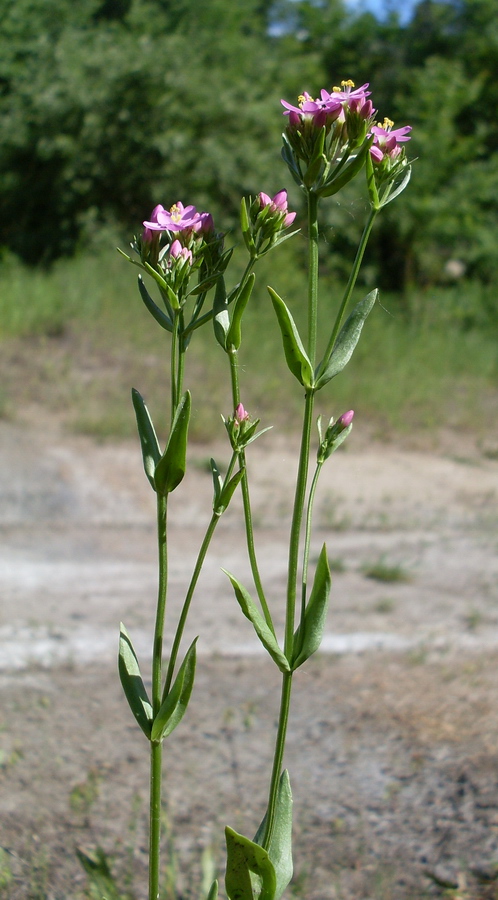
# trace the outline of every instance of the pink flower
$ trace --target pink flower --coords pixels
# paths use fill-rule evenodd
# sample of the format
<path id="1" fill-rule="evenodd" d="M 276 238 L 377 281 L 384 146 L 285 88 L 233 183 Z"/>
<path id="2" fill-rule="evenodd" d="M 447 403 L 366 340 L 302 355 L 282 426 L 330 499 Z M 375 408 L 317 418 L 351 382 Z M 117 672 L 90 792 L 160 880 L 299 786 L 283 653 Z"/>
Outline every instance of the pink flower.
<path id="1" fill-rule="evenodd" d="M 188 261 L 188 262 L 192 266 L 193 258 L 192 252 L 188 248 L 183 246 L 177 238 L 171 245 L 169 252 L 170 258 L 175 259 L 180 259 Z"/>
<path id="2" fill-rule="evenodd" d="M 341 103 L 336 104 L 337 112 L 337 116 L 333 116 L 335 111 L 330 107 L 326 106 L 322 100 L 314 100 L 306 91 L 298 99 L 299 106 L 295 107 L 281 99 L 281 103 L 285 108 L 284 115 L 289 115 L 289 125 L 293 127 L 300 127 L 304 121 L 310 121 L 317 129 L 321 128 L 340 114 L 342 110 Z"/>
<path id="3" fill-rule="evenodd" d="M 248 412 L 247 412 L 242 404 L 243 403 L 239 403 L 236 408 L 234 414 L 235 424 L 241 424 L 245 421 L 248 421 L 250 417 Z"/>
<path id="4" fill-rule="evenodd" d="M 382 162 L 385 156 L 395 159 L 400 155 L 402 149 L 398 144 L 408 141 L 411 137 L 409 133 L 412 129 L 411 125 L 392 130 L 393 123 L 390 119 L 385 118 L 382 126 L 378 125 L 372 126 L 370 133 L 374 135 L 374 142 L 370 149 L 370 154 L 375 162 Z"/>
<path id="5" fill-rule="evenodd" d="M 167 230 L 174 233 L 194 228 L 199 220 L 200 216 L 197 212 L 195 207 L 191 205 L 186 207 L 179 201 L 171 207 L 169 211 L 165 210 L 162 206 L 157 206 L 154 210 L 150 221 L 144 221 L 144 228 L 152 231 L 162 231 Z"/>
<path id="6" fill-rule="evenodd" d="M 321 91 L 322 100 L 327 103 L 345 102 L 349 107 L 354 102 L 364 104 L 366 97 L 370 96 L 371 92 L 366 90 L 370 85 L 366 83 L 360 87 L 355 89 L 354 82 L 350 79 L 341 82 L 340 87 L 333 87 L 332 92 L 330 94 L 324 90 Z"/>
<path id="7" fill-rule="evenodd" d="M 342 426 L 341 430 L 345 429 L 352 423 L 354 416 L 354 410 L 349 410 L 340 416 L 337 421 L 336 426 Z"/>
<path id="8" fill-rule="evenodd" d="M 213 234 L 215 229 L 214 225 L 214 221 L 212 215 L 207 212 L 203 212 L 198 214 L 197 220 L 193 227 L 195 232 L 202 235 L 208 235 Z"/>
<path id="9" fill-rule="evenodd" d="M 159 204 L 153 210 L 151 214 L 150 220 L 151 221 L 147 223 L 143 223 L 145 227 L 142 236 L 142 241 L 149 242 L 154 238 L 154 232 L 158 230 L 157 223 L 158 215 L 166 213 L 163 206 Z"/>
<path id="10" fill-rule="evenodd" d="M 281 228 L 287 228 L 293 223 L 296 216 L 296 212 L 288 212 L 287 197 L 287 190 L 283 190 L 279 192 L 271 199 L 265 192 L 260 192 L 259 197 L 259 201 L 262 209 L 269 206 L 272 212 L 276 214 L 281 214 L 285 216 Z"/>

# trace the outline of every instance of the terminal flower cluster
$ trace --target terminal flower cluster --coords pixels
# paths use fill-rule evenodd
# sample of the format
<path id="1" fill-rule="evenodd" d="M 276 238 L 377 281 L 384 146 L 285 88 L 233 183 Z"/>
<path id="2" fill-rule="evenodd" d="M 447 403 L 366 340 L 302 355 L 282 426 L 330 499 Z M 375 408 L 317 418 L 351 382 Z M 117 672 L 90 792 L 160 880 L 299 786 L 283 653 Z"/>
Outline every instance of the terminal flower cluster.
<path id="1" fill-rule="evenodd" d="M 260 192 L 255 199 L 243 197 L 241 209 L 241 226 L 245 243 L 253 259 L 260 258 L 273 247 L 287 238 L 291 234 L 283 234 L 293 223 L 296 217 L 296 212 L 289 212 L 287 190 L 281 190 L 271 197 L 266 192 Z"/>

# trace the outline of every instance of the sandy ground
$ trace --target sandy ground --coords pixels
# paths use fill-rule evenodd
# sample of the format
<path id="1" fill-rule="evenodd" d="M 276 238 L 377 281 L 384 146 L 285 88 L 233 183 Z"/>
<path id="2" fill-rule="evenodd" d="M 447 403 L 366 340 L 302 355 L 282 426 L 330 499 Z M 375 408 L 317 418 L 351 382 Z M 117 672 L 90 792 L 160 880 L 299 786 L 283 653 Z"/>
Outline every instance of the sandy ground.
<path id="1" fill-rule="evenodd" d="M 355 444 L 335 455 L 324 469 L 317 509 L 313 555 L 326 540 L 330 559 L 337 560 L 331 609 L 322 650 L 297 675 L 287 759 L 295 796 L 295 881 L 285 895 L 315 900 L 403 900 L 444 895 L 470 900 L 498 897 L 498 623 L 498 461 L 463 448 L 456 439 L 447 453 L 434 454 Z M 0 698 L 0 896 L 13 899 L 66 900 L 83 896 L 85 880 L 74 851 L 102 846 L 112 855 L 123 888 L 144 899 L 147 749 L 122 696 L 115 669 L 118 622 L 123 619 L 142 658 L 150 654 L 156 588 L 154 502 L 135 442 L 103 445 L 65 434 L 55 422 L 41 418 L 36 427 L 0 422 Z M 165 851 L 166 881 L 176 867 L 182 898 L 199 897 L 202 873 L 223 865 L 222 834 L 225 823 L 251 836 L 264 810 L 278 700 L 278 678 L 235 604 L 221 565 L 250 585 L 238 500 L 221 520 L 197 592 L 186 640 L 200 634 L 197 680 L 189 712 L 166 747 L 167 821 L 177 834 L 174 851 Z M 263 577 L 277 622 L 282 622 L 288 520 L 295 456 L 266 435 L 251 453 L 254 508 Z M 171 622 L 182 600 L 210 510 L 211 480 L 206 468 L 208 451 L 196 446 L 183 487 L 172 497 Z M 376 580 L 366 574 L 373 566 L 398 575 L 402 580 Z"/>

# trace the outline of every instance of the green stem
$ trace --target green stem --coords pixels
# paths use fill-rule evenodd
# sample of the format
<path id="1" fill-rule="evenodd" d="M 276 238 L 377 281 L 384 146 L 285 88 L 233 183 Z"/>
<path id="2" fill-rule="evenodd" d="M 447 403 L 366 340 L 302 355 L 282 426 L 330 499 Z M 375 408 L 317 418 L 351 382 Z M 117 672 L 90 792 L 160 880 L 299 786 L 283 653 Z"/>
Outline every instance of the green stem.
<path id="1" fill-rule="evenodd" d="M 170 689 L 180 645 L 193 596 L 204 561 L 217 524 L 221 516 L 213 513 L 200 548 L 193 573 L 192 575 L 179 619 L 171 652 L 164 687 L 163 696 L 167 695 Z M 232 474 L 235 463 L 237 459 L 237 454 L 233 454 L 226 474 L 224 484 L 228 483 Z"/>
<path id="2" fill-rule="evenodd" d="M 275 749 L 265 827 L 262 843 L 263 848 L 268 850 L 273 833 L 276 813 L 276 805 L 279 783 L 282 769 L 291 698 L 292 682 L 292 672 L 283 674 L 281 698 L 278 726 Z"/>
<path id="3" fill-rule="evenodd" d="M 290 663 L 293 655 L 295 611 L 296 603 L 301 529 L 307 486 L 314 401 L 314 390 L 306 390 L 300 452 L 289 545 L 287 592 L 284 651 Z M 279 717 L 269 795 L 266 824 L 263 845 L 267 850 L 270 845 L 275 822 L 278 787 L 282 769 L 290 705 L 292 684 L 292 672 L 282 674 L 282 685 Z M 318 288 L 318 224 L 317 220 L 318 198 L 309 190 L 308 195 L 309 264 L 308 311 L 308 355 L 313 367 L 316 354 Z"/>
<path id="4" fill-rule="evenodd" d="M 301 622 L 305 610 L 307 590 L 307 582 L 309 559 L 313 507 L 319 477 L 323 463 L 317 463 L 315 471 L 310 488 L 308 499 L 308 503 L 306 517 L 305 536 L 303 558 L 302 581 L 301 612 Z"/>
<path id="5" fill-rule="evenodd" d="M 174 311 L 171 347 L 170 371 L 171 383 L 171 409 L 170 414 L 172 423 L 177 406 L 179 398 L 177 382 L 178 372 L 179 329 L 179 311 Z"/>
<path id="6" fill-rule="evenodd" d="M 252 574 L 258 597 L 266 623 L 275 637 L 275 630 L 270 611 L 265 596 L 256 555 L 251 507 L 245 451 L 243 450 L 238 453 L 239 465 L 243 470 L 243 474 L 241 482 L 246 536 L 246 542 Z M 238 353 L 232 346 L 228 352 L 230 367 L 233 409 L 235 410 L 240 402 L 240 392 L 238 374 Z M 244 273 L 249 275 L 249 265 Z"/>
<path id="7" fill-rule="evenodd" d="M 185 367 L 185 358 L 186 350 L 184 336 L 184 314 L 182 309 L 179 314 L 178 337 L 178 348 L 177 371 L 176 398 L 178 404 L 183 391 L 183 383 Z"/>
<path id="8" fill-rule="evenodd" d="M 315 364 L 316 350 L 318 295 L 318 222 L 317 214 L 318 206 L 318 197 L 310 190 L 307 195 L 308 199 L 309 269 L 308 292 L 308 355 L 313 369 Z"/>
<path id="9" fill-rule="evenodd" d="M 155 717 L 161 705 L 162 693 L 161 687 L 162 677 L 162 651 L 166 604 L 168 560 L 167 555 L 167 497 L 157 496 L 158 553 L 159 559 L 159 575 L 158 596 L 154 637 L 152 664 L 152 698 L 153 716 Z M 161 787 L 162 765 L 162 743 L 151 742 L 150 777 L 149 857 L 149 900 L 158 900 L 159 892 L 160 842 L 161 822 Z"/>
<path id="10" fill-rule="evenodd" d="M 162 742 L 151 742 L 150 781 L 150 820 L 149 843 L 149 900 L 158 900 L 159 896 L 160 861 L 161 817 Z"/>
<path id="11" fill-rule="evenodd" d="M 346 308 L 353 292 L 361 265 L 364 253 L 378 210 L 372 208 L 364 228 L 347 285 L 345 291 L 336 319 L 333 330 L 322 361 L 317 372 L 317 380 L 325 368 L 332 353 L 339 331 Z"/>

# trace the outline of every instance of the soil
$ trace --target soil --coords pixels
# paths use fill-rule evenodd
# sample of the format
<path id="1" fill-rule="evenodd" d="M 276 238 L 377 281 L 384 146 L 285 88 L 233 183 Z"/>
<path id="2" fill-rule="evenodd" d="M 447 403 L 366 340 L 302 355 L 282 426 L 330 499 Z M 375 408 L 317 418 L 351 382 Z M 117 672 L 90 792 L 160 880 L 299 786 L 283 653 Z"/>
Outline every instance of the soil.
<path id="1" fill-rule="evenodd" d="M 498 899 L 498 507 L 498 461 L 453 437 L 436 453 L 352 441 L 324 467 L 313 548 L 314 560 L 324 540 L 334 567 L 332 602 L 323 649 L 297 673 L 287 755 L 295 802 L 295 877 L 285 896 L 319 900 L 412 900 L 445 895 L 466 900 Z M 85 896 L 86 880 L 74 848 L 108 853 L 123 892 L 145 899 L 146 849 L 147 746 L 126 705 L 116 672 L 116 644 L 120 619 L 131 634 L 147 675 L 156 591 L 155 506 L 135 442 L 100 444 L 67 434 L 57 421 L 30 409 L 28 418 L 0 422 L 0 566 L 2 590 L 0 617 L 0 896 L 15 900 L 71 900 Z M 175 872 L 181 898 L 202 897 L 201 882 L 223 867 L 223 825 L 253 835 L 264 811 L 278 702 L 278 673 L 259 647 L 249 623 L 241 617 L 221 566 L 250 586 L 238 499 L 221 519 L 196 595 L 186 641 L 199 634 L 199 664 L 191 705 L 165 749 L 165 897 Z M 257 540 L 265 586 L 279 626 L 282 622 L 288 520 L 295 450 L 265 434 L 250 455 Z M 175 619 L 207 522 L 212 498 L 207 448 L 194 449 L 185 482 L 172 499 L 171 591 L 168 623 Z M 222 461 L 227 448 L 216 448 Z"/>

